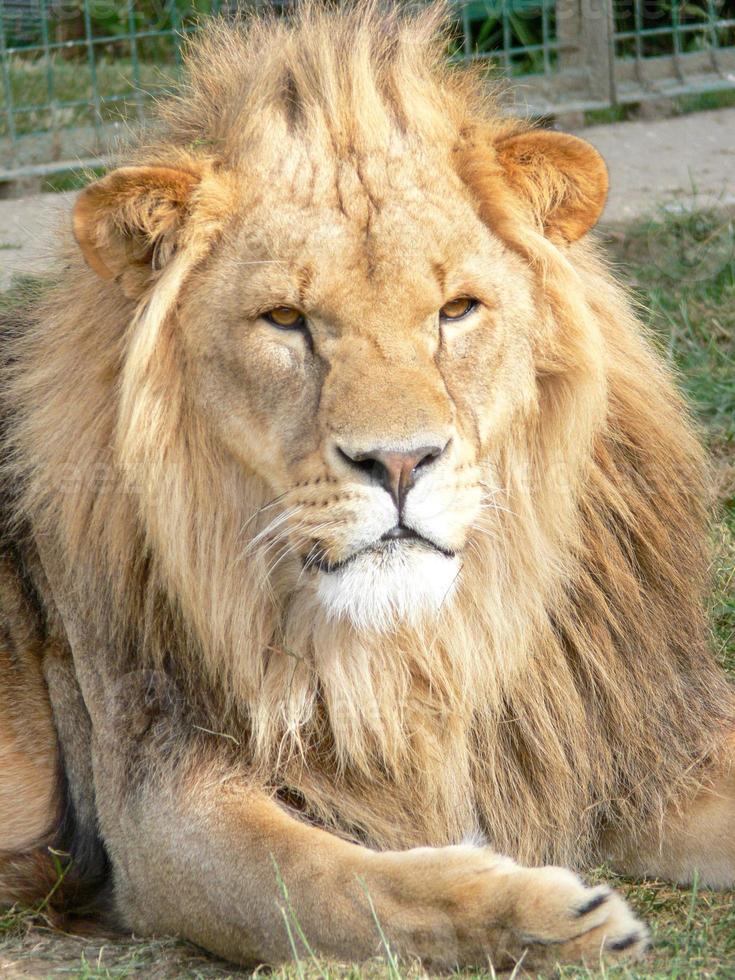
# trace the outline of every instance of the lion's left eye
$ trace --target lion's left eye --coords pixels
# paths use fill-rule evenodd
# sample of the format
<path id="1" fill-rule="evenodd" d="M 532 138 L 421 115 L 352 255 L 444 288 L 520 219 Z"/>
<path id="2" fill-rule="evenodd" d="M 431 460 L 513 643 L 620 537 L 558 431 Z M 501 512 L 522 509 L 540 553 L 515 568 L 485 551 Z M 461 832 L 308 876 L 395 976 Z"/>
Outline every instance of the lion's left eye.
<path id="1" fill-rule="evenodd" d="M 298 309 L 287 306 L 278 306 L 262 314 L 263 319 L 275 326 L 284 329 L 300 329 L 304 327 L 306 322 L 304 316 Z"/>
<path id="2" fill-rule="evenodd" d="M 447 302 L 440 310 L 440 318 L 446 320 L 458 320 L 466 316 L 475 309 L 478 304 L 477 300 L 469 297 L 458 297 Z"/>

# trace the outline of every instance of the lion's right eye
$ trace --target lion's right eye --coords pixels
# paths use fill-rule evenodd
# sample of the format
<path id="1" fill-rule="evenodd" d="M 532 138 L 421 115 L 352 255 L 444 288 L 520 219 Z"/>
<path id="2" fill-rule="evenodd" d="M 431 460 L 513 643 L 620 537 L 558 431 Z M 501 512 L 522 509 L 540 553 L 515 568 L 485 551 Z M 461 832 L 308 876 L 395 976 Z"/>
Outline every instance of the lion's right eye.
<path id="1" fill-rule="evenodd" d="M 278 328 L 287 330 L 292 329 L 303 329 L 306 325 L 306 321 L 304 316 L 298 309 L 287 306 L 278 306 L 262 314 L 262 318 Z"/>
<path id="2" fill-rule="evenodd" d="M 462 319 L 474 310 L 478 304 L 477 300 L 470 297 L 462 296 L 453 299 L 444 304 L 440 311 L 440 318 L 443 320 L 453 321 Z"/>

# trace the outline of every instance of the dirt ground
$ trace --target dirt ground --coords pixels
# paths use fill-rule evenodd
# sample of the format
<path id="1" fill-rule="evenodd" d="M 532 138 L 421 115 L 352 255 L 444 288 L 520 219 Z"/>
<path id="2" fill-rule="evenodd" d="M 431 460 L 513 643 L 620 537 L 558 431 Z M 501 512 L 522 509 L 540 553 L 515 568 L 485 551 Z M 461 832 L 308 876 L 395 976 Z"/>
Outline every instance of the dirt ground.
<path id="1" fill-rule="evenodd" d="M 714 204 L 735 205 L 735 107 L 651 121 L 639 120 L 586 128 L 578 132 L 601 152 L 610 170 L 610 193 L 603 217 L 603 222 L 616 223 L 628 221 L 649 212 L 653 206 L 695 203 L 699 210 Z"/>
<path id="2" fill-rule="evenodd" d="M 735 204 L 735 107 L 651 121 L 639 120 L 585 128 L 580 133 L 600 150 L 610 169 L 611 191 L 602 221 L 616 223 L 636 218 L 657 206 L 690 203 L 693 199 L 700 210 L 719 203 Z M 41 273 L 48 267 L 53 251 L 53 233 L 59 221 L 67 220 L 73 193 L 40 195 L 12 200 L 0 200 L 0 289 L 7 287 L 14 276 Z"/>

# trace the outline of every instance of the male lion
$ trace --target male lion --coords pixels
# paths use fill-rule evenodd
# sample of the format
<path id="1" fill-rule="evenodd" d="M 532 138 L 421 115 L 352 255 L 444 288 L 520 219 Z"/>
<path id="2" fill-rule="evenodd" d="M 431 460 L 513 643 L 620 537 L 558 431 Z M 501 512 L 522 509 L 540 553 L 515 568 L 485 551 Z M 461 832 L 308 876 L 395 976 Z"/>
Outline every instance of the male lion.
<path id="1" fill-rule="evenodd" d="M 72 854 L 63 889 L 73 909 L 105 894 L 119 923 L 139 933 L 176 933 L 234 960 L 278 962 L 292 955 L 285 919 L 293 915 L 316 952 L 343 960 L 370 957 L 381 949 L 377 920 L 395 952 L 434 966 L 533 964 L 640 953 L 647 934 L 620 897 L 548 862 L 582 868 L 606 858 L 623 870 L 729 886 L 735 879 L 733 697 L 711 654 L 702 600 L 707 566 L 701 453 L 669 376 L 587 236 L 607 193 L 605 166 L 581 139 L 532 129 L 499 113 L 477 76 L 444 66 L 441 13 L 382 13 L 363 5 L 340 12 L 304 7 L 290 23 L 269 19 L 210 29 L 192 48 L 184 94 L 166 108 L 155 144 L 81 193 L 59 285 L 6 330 L 2 692 L 0 696 L 0 903 L 41 896 L 50 883 L 48 845 Z"/>

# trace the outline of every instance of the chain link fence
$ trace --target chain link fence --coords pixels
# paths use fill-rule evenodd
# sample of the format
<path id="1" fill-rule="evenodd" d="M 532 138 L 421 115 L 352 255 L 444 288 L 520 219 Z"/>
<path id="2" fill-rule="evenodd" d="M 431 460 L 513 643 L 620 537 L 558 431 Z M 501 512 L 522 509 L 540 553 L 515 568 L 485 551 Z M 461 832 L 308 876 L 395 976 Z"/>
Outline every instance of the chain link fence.
<path id="1" fill-rule="evenodd" d="M 150 101 L 175 86 L 181 62 L 181 41 L 204 16 L 233 13 L 237 3 L 215 0 L 0 0 L 0 61 L 2 96 L 0 111 L 0 180 L 50 173 L 100 161 L 123 139 L 133 123 L 144 122 Z M 456 40 L 447 56 L 457 59 L 487 62 L 489 71 L 506 73 L 519 111 L 544 116 L 675 96 L 735 88 L 735 0 L 470 0 L 455 4 Z"/>

